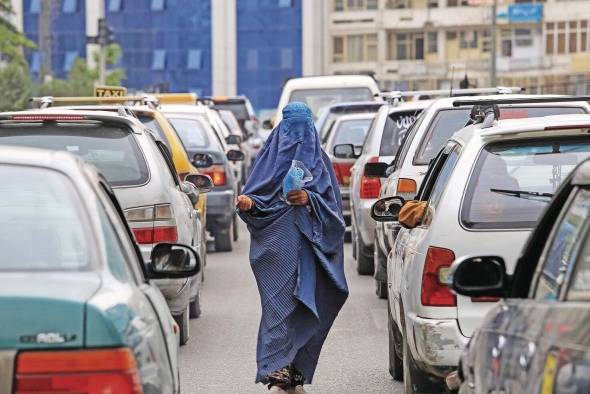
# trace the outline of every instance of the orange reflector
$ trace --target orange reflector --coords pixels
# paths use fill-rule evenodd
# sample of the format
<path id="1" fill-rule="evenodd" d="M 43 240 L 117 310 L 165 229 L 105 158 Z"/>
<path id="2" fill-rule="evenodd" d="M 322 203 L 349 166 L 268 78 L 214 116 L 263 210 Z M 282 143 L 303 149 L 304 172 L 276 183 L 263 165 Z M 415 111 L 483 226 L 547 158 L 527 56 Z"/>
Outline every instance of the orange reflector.
<path id="1" fill-rule="evenodd" d="M 416 183 L 413 179 L 401 178 L 400 178 L 398 182 L 397 191 L 398 195 L 400 193 L 416 193 L 417 191 L 417 187 Z"/>
<path id="2" fill-rule="evenodd" d="M 136 368 L 136 362 L 134 357 L 130 350 L 126 348 L 120 348 L 116 349 L 84 350 L 52 351 L 27 351 L 19 354 L 16 369 L 18 374 L 68 372 L 92 372 L 122 370 L 131 370 Z"/>

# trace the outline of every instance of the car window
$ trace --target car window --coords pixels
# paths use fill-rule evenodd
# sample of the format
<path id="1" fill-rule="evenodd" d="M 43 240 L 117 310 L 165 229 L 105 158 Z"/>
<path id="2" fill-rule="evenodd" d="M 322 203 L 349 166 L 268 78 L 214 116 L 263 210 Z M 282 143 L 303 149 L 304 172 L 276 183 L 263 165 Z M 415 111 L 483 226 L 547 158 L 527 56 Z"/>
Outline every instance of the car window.
<path id="1" fill-rule="evenodd" d="M 200 149 L 209 147 L 210 143 L 210 139 L 204 126 L 201 122 L 195 119 L 183 118 L 176 118 L 170 117 L 169 120 L 176 130 L 186 149 Z"/>
<path id="2" fill-rule="evenodd" d="M 144 116 L 139 115 L 138 118 L 146 127 L 155 132 L 158 137 L 164 142 L 169 149 L 171 149 L 170 144 L 166 135 L 164 131 L 158 122 L 154 117 Z"/>
<path id="3" fill-rule="evenodd" d="M 0 271 L 25 271 L 58 270 L 74 271 L 88 269 L 92 263 L 93 250 L 90 237 L 92 231 L 87 222 L 87 215 L 70 180 L 60 173 L 40 168 L 4 165 L 0 167 L 0 213 L 3 223 L 0 227 L 0 245 L 2 245 L 2 257 L 0 261 Z"/>
<path id="4" fill-rule="evenodd" d="M 5 124 L 0 127 L 0 145 L 23 146 L 64 151 L 77 155 L 87 162 L 96 166 L 112 186 L 133 186 L 145 184 L 149 178 L 149 172 L 145 159 L 133 133 L 124 127 L 102 124 L 65 124 L 35 123 L 33 124 Z"/>
<path id="5" fill-rule="evenodd" d="M 397 154 L 393 164 L 396 171 L 402 167 L 406 157 L 412 144 L 412 141 L 416 135 L 425 117 L 426 117 L 427 111 L 423 111 L 417 118 L 412 125 L 405 134 L 404 138 L 401 142 L 400 148 L 398 149 L 399 153 Z"/>
<path id="6" fill-rule="evenodd" d="M 302 102 L 308 105 L 316 119 L 322 109 L 336 103 L 343 102 L 369 101 L 374 99 L 370 89 L 366 87 L 340 87 L 342 88 L 310 89 L 303 89 L 293 90 L 289 98 L 289 102 Z"/>
<path id="7" fill-rule="evenodd" d="M 580 237 L 583 241 L 584 245 L 581 252 L 577 253 L 577 257 L 568 289 L 566 296 L 566 300 L 571 301 L 590 301 L 590 237 L 588 224 L 586 224 L 585 234 Z M 590 200 L 590 196 L 586 195 L 586 201 Z M 584 190 L 585 193 L 589 194 L 588 190 Z"/>
<path id="8" fill-rule="evenodd" d="M 454 109 L 444 109 L 439 111 L 435 116 L 429 125 L 427 131 L 424 135 L 413 161 L 414 165 L 427 165 L 430 161 L 444 145 L 447 140 L 456 132 L 464 127 L 469 120 L 471 109 L 463 108 L 458 108 Z M 500 108 L 500 119 L 529 118 L 553 115 L 570 114 L 581 114 L 586 113 L 585 109 L 578 107 L 554 107 L 545 106 L 541 107 L 518 107 Z"/>
<path id="9" fill-rule="evenodd" d="M 241 121 L 250 120 L 250 117 L 248 113 L 248 110 L 245 103 L 216 102 L 214 105 L 214 109 L 219 109 L 231 111 L 234 115 L 237 120 Z"/>
<path id="10" fill-rule="evenodd" d="M 474 229 L 501 229 L 532 228 L 537 220 L 541 212 L 561 183 L 579 162 L 590 156 L 590 138 L 555 138 L 492 143 L 485 146 L 478 158 L 470 178 L 461 211 L 461 220 L 466 227 Z"/>
<path id="11" fill-rule="evenodd" d="M 461 147 L 460 145 L 454 144 L 447 147 L 450 151 L 442 156 L 441 159 L 445 161 L 442 164 L 436 163 L 439 168 L 435 176 L 434 182 L 430 190 L 426 190 L 422 198 L 423 199 L 428 200 L 428 207 L 422 223 L 426 225 L 431 223 L 434 214 L 455 167 L 460 155 Z"/>
<path id="12" fill-rule="evenodd" d="M 536 288 L 534 294 L 534 299 L 555 299 L 558 297 L 560 288 L 563 283 L 569 268 L 575 260 L 585 237 L 580 236 L 588 226 L 590 217 L 590 191 L 581 189 L 575 196 L 573 200 L 566 209 L 552 235 L 552 238 L 542 256 L 542 263 Z M 584 287 L 584 274 L 582 273 L 578 282 L 578 286 Z"/>
<path id="13" fill-rule="evenodd" d="M 336 122 L 335 117 L 334 117 L 327 120 L 325 125 L 323 129 L 325 130 L 322 135 L 322 143 L 326 143 L 329 138 Z"/>
<path id="14" fill-rule="evenodd" d="M 102 205 L 98 204 L 97 208 L 101 225 L 101 230 L 103 235 L 103 239 L 105 243 L 105 252 L 107 261 L 110 271 L 117 280 L 124 283 L 129 283 L 133 281 L 132 276 L 127 265 L 126 256 L 116 233 Z"/>
<path id="15" fill-rule="evenodd" d="M 338 128 L 334 132 L 335 134 L 331 144 L 334 146 L 341 144 L 352 144 L 355 146 L 363 146 L 364 140 L 371 123 L 372 119 L 353 119 L 349 120 L 344 120 L 339 123 Z"/>
<path id="16" fill-rule="evenodd" d="M 415 121 L 421 110 L 413 110 L 411 111 L 395 112 L 386 117 L 385 123 L 381 140 L 380 149 L 380 156 L 395 156 L 407 132 Z"/>

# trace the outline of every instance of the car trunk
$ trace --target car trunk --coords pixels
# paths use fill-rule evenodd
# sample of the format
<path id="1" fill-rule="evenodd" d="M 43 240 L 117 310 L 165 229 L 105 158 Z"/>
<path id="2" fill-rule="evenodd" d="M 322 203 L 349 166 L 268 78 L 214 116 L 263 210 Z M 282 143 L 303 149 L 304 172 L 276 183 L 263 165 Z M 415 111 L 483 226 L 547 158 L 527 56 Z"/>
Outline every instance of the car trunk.
<path id="1" fill-rule="evenodd" d="M 0 281 L 0 315 L 3 323 L 0 335 L 0 349 L 72 348 L 79 348 L 85 345 L 84 331 L 85 317 L 85 305 L 87 301 L 98 289 L 101 283 L 98 275 L 93 272 L 45 272 L 23 273 L 4 273 Z"/>

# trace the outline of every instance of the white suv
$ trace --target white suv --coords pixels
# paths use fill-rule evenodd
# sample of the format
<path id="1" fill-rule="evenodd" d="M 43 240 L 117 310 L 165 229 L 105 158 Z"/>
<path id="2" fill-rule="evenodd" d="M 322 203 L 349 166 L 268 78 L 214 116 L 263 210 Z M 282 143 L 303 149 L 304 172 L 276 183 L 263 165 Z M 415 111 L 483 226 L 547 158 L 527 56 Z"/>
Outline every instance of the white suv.
<path id="1" fill-rule="evenodd" d="M 590 114 L 555 116 L 479 123 L 466 127 L 452 136 L 432 162 L 416 199 L 425 202 L 424 216 L 415 227 L 400 229 L 388 261 L 390 352 L 390 372 L 394 378 L 405 382 L 406 393 L 440 390 L 442 380 L 450 370 L 455 368 L 463 348 L 487 311 L 493 306 L 494 299 L 478 299 L 455 295 L 448 287 L 448 269 L 456 256 L 498 254 L 505 256 L 508 273 L 512 272 L 517 256 L 540 213 L 561 183 L 578 163 L 590 156 L 590 136 L 586 130 L 572 129 L 572 125 L 590 123 Z M 378 206 L 404 205 L 400 197 L 387 197 L 377 202 L 372 213 L 377 220 L 396 220 L 395 215 L 379 216 Z"/>

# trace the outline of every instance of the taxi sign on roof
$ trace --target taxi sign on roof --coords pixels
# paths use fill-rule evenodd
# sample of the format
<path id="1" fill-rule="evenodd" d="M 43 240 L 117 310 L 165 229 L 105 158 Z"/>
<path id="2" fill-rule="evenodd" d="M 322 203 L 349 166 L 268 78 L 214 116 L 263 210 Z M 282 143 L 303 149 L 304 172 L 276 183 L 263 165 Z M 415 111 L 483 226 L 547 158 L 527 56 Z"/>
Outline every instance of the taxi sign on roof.
<path id="1" fill-rule="evenodd" d="M 94 88 L 94 97 L 121 97 L 126 96 L 127 92 L 127 88 L 120 86 L 112 86 L 96 85 Z"/>

